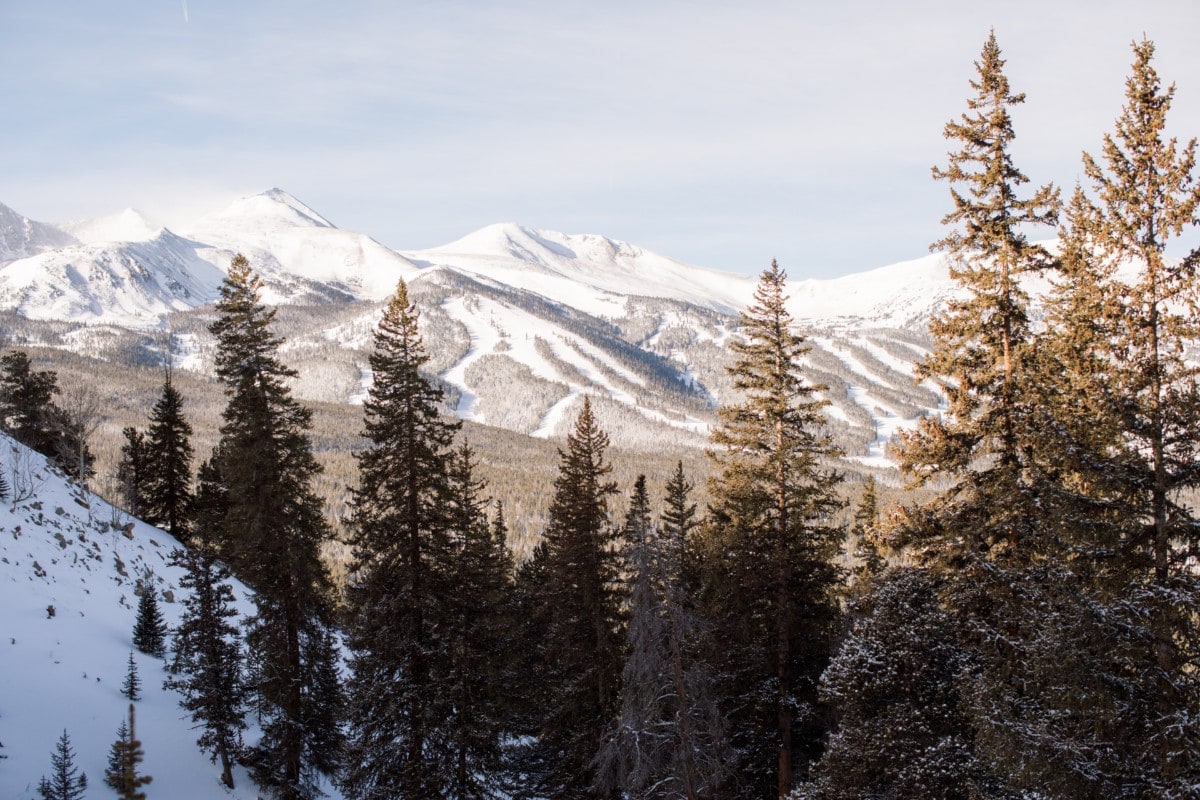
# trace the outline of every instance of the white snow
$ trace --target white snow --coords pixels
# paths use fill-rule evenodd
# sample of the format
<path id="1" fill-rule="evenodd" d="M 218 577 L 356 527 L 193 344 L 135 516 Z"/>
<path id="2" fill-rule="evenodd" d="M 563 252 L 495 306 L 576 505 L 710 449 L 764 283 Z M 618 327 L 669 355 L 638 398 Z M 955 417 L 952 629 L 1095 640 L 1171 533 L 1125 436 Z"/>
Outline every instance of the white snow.
<path id="1" fill-rule="evenodd" d="M 180 570 L 167 561 L 177 542 L 164 532 L 126 516 L 92 494 L 83 494 L 46 466 L 44 459 L 0 434 L 0 470 L 13 488 L 32 491 L 34 496 L 0 502 L 0 607 L 5 610 L 0 642 L 0 753 L 0 797 L 13 800 L 33 800 L 40 777 L 50 773 L 50 756 L 63 729 L 68 731 L 79 768 L 89 776 L 88 798 L 107 796 L 103 776 L 109 750 L 119 724 L 126 718 L 128 702 L 120 692 L 126 671 L 137 599 L 133 591 L 138 577 L 148 577 L 161 592 L 173 592 L 175 601 L 158 604 L 170 626 L 176 623 L 181 609 Z M 208 800 L 214 797 L 251 800 L 260 796 L 243 768 L 235 769 L 236 790 L 226 791 L 219 783 L 219 770 L 195 744 L 198 734 L 173 693 L 161 689 L 165 674 L 162 661 L 140 653 L 134 653 L 143 696 L 136 704 L 136 731 L 146 750 L 141 772 L 154 778 L 147 790 L 149 797 L 176 800 Z M 244 586 L 233 582 L 242 613 L 253 610 Z"/>

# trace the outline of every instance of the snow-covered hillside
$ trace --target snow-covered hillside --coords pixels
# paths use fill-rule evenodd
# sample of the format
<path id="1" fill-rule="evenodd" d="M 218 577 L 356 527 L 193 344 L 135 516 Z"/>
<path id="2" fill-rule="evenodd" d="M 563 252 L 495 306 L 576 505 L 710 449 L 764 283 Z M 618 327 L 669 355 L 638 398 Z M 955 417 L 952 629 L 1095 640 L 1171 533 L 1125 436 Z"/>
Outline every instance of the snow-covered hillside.
<path id="1" fill-rule="evenodd" d="M 167 601 L 159 604 L 169 625 L 177 621 L 180 609 L 179 569 L 167 562 L 177 542 L 164 532 L 126 516 L 95 496 L 83 494 L 47 466 L 44 459 L 0 433 L 0 471 L 10 484 L 10 495 L 0 503 L 0 606 L 3 610 L 0 653 L 0 755 L 0 796 L 8 800 L 34 800 L 40 777 L 50 773 L 50 756 L 61 733 L 67 730 L 76 753 L 76 765 L 89 776 L 89 797 L 108 796 L 103 777 L 109 749 L 129 704 L 121 692 L 130 653 L 139 579 L 153 585 Z M 137 733 L 146 750 L 141 772 L 154 778 L 147 790 L 149 797 L 177 800 L 206 800 L 216 797 L 251 800 L 259 796 L 243 768 L 235 771 L 236 790 L 229 791 L 219 784 L 219 771 L 195 745 L 198 733 L 178 705 L 178 696 L 161 688 L 165 675 L 161 659 L 134 653 L 143 696 L 136 704 Z M 245 588 L 235 582 L 234 589 L 244 613 L 252 609 Z"/>

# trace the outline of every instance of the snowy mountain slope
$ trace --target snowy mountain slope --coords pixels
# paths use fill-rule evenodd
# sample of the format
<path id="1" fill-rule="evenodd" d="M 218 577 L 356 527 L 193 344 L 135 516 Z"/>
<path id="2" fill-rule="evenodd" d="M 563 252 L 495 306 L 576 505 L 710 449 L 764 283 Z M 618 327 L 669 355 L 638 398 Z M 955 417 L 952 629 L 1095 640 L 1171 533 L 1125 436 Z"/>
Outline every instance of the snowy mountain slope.
<path id="1" fill-rule="evenodd" d="M 676 300 L 732 314 L 745 305 L 752 293 L 755 281 L 744 276 L 688 265 L 623 242 L 596 235 L 575 235 L 535 230 L 512 224 L 496 224 L 479 230 L 449 244 L 427 250 L 407 252 L 410 260 L 472 274 L 517 288 L 534 291 L 548 298 L 598 316 L 620 316 L 626 298 L 644 296 Z"/>
<path id="2" fill-rule="evenodd" d="M 187 235 L 220 251 L 243 253 L 261 270 L 268 281 L 283 273 L 314 282 L 329 284 L 357 299 L 381 300 L 393 293 L 400 278 L 412 279 L 420 268 L 404 256 L 383 246 L 366 235 L 340 229 L 289 194 L 278 188 L 237 200 L 224 209 L 201 219 L 186 228 Z"/>
<path id="3" fill-rule="evenodd" d="M 194 307 L 214 300 L 224 273 L 200 255 L 204 248 L 163 228 L 148 240 L 72 246 L 47 251 L 0 266 L 0 302 L 31 319 L 81 320 L 141 327 L 155 324 L 158 318 L 171 311 Z"/>
<path id="4" fill-rule="evenodd" d="M 49 250 L 77 244 L 77 240 L 68 233 L 48 224 L 37 222 L 21 215 L 7 206 L 0 204 L 0 263 L 31 256 Z"/>
<path id="5" fill-rule="evenodd" d="M 50 754 L 65 728 L 76 752 L 76 765 L 89 776 L 88 797 L 107 796 L 102 780 L 109 749 L 129 704 L 121 693 L 130 651 L 139 579 L 151 582 L 160 593 L 160 607 L 169 626 L 176 623 L 180 610 L 179 569 L 167 562 L 177 542 L 167 534 L 115 510 L 94 495 L 83 494 L 46 466 L 44 459 L 0 434 L 0 471 L 19 494 L 0 502 L 0 607 L 5 611 L 0 643 L 0 739 L 6 759 L 0 762 L 0 796 L 9 800 L 33 800 L 40 777 L 50 772 Z M 161 660 L 135 653 L 143 697 L 136 704 L 136 729 L 145 749 L 144 773 L 154 777 L 146 792 L 152 797 L 180 800 L 205 800 L 216 797 L 250 800 L 260 796 L 243 768 L 235 769 L 236 790 L 227 791 L 219 783 L 219 769 L 194 745 L 197 737 L 173 693 L 161 689 L 165 674 Z M 243 586 L 233 583 L 243 614 L 253 609 Z"/>

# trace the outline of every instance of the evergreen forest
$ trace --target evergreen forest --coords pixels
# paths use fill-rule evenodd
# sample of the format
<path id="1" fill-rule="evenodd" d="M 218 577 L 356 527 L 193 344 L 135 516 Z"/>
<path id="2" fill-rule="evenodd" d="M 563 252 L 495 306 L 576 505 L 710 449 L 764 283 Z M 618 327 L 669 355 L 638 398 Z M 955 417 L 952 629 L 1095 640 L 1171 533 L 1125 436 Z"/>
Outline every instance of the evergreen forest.
<path id="1" fill-rule="evenodd" d="M 278 321 L 245 257 L 234 259 L 213 312 L 214 374 L 225 408 L 211 430 L 194 429 L 177 376 L 167 367 L 145 427 L 126 427 L 107 495 L 183 543 L 173 559 L 187 573 L 181 625 L 165 628 L 153 586 L 142 587 L 131 647 L 166 662 L 171 688 L 228 788 L 241 764 L 265 797 L 315 800 L 329 784 L 349 800 L 635 799 L 1188 798 L 1200 797 L 1200 521 L 1193 506 L 1200 484 L 1200 251 L 1176 252 L 1200 220 L 1195 138 L 1181 143 L 1165 133 L 1175 88 L 1155 73 L 1153 42 L 1135 41 L 1121 110 L 1070 190 L 1030 179 L 1014 161 L 1012 109 L 1026 98 L 1011 85 L 994 33 L 975 62 L 964 110 L 943 128 L 949 155 L 931 174 L 950 189 L 939 242 L 962 294 L 937 314 L 916 379 L 940 390 L 942 410 L 892 442 L 897 473 L 854 474 L 825 413 L 831 388 L 803 366 L 810 342 L 787 310 L 787 273 L 777 262 L 764 269 L 730 350 L 730 400 L 719 407 L 702 475 L 690 461 L 618 481 L 611 436 L 589 398 L 554 453 L 535 536 L 514 548 L 514 512 L 490 492 L 472 430 L 448 415 L 417 307 L 401 280 L 376 327 L 346 512 L 332 519 L 321 496 L 313 410 L 294 397 Z M 10 348 L 0 360 L 0 424 L 82 485 L 97 475 L 88 440 L 98 410 L 62 402 L 55 372 L 35 370 L 25 351 Z M 131 705 L 114 743 L 105 784 L 121 797 L 153 797 L 134 726 L 138 679 L 132 649 L 125 689 Z M 97 795 L 75 772 L 65 731 L 38 792 L 49 800 Z M 253 589 L 254 613 L 239 624 L 229 577 Z M 1050 287 L 1034 305 L 1031 280 Z"/>

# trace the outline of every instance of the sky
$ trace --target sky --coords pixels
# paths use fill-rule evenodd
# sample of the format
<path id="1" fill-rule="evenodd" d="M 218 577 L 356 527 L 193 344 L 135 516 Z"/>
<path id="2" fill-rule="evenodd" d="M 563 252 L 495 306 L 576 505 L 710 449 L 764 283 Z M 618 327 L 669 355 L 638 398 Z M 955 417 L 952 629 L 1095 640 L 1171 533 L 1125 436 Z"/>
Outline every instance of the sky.
<path id="1" fill-rule="evenodd" d="M 1028 97 L 1014 112 L 1016 164 L 1037 184 L 1055 182 L 1069 192 L 1081 178 L 1080 152 L 1097 153 L 1121 108 L 1133 41 L 1146 36 L 1157 44 L 1155 65 L 1164 82 L 1177 84 L 1169 131 L 1184 140 L 1200 134 L 1200 5 L 1192 0 L 1055 0 L 992 2 L 777 2 L 641 1 L 275 0 L 0 0 L 0 202 L 33 219 L 51 222 L 98 217 L 131 206 L 174 228 L 243 196 L 281 187 L 336 224 L 404 250 L 437 246 L 496 222 L 621 239 L 689 263 L 754 275 L 775 259 L 794 277 L 832 277 L 922 256 L 943 233 L 940 223 L 950 204 L 947 185 L 931 180 L 929 168 L 947 161 L 943 125 L 965 111 L 973 68 L 990 28 L 995 30 L 1012 87 Z"/>

